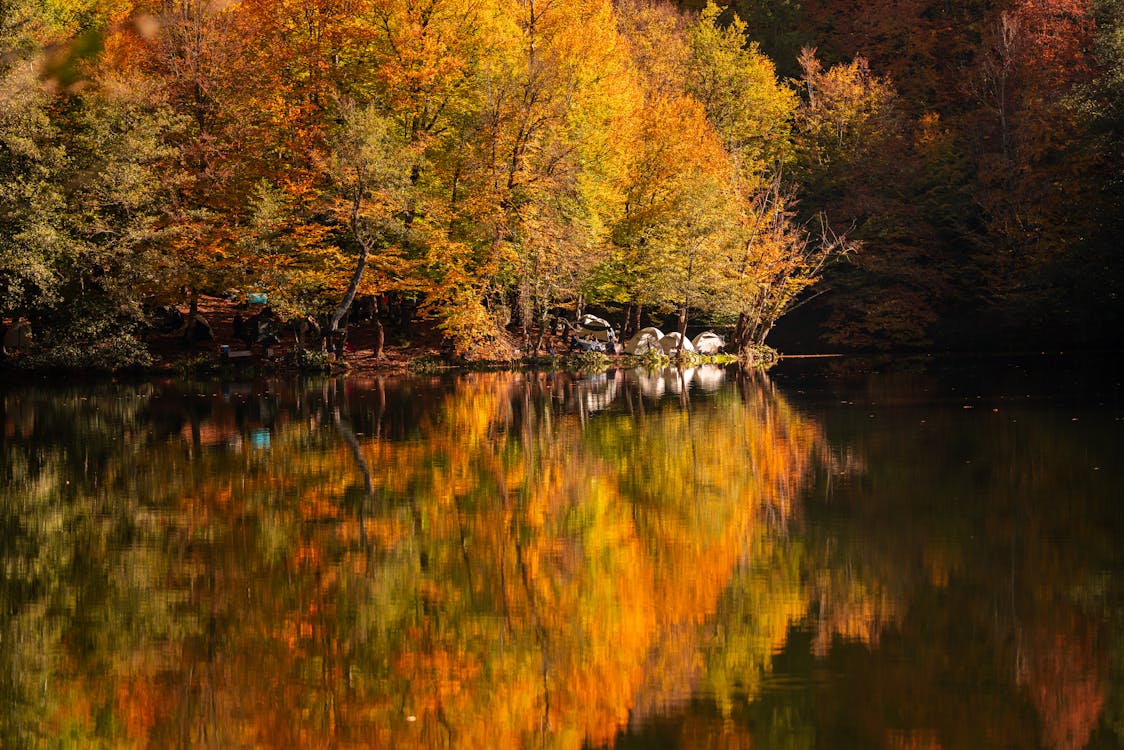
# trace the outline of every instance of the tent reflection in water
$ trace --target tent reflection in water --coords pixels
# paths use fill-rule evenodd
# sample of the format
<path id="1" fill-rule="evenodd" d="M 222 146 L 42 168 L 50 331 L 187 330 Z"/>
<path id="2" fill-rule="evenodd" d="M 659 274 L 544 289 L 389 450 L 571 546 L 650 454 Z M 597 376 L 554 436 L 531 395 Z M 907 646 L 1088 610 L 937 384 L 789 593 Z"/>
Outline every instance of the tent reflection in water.
<path id="1" fill-rule="evenodd" d="M 681 369 L 677 367 L 668 367 L 663 370 L 662 375 L 665 382 L 667 391 L 675 395 L 681 395 L 685 390 L 690 388 L 695 375 L 695 368 L 691 368 Z"/>
<path id="2" fill-rule="evenodd" d="M 665 379 L 660 371 L 648 370 L 644 368 L 637 368 L 634 370 L 637 383 L 643 396 L 656 400 L 663 396 L 666 388 Z"/>
<path id="3" fill-rule="evenodd" d="M 726 370 L 720 366 L 708 364 L 704 364 L 695 371 L 695 382 L 698 387 L 704 391 L 711 392 L 718 390 L 725 380 L 726 374 Z"/>

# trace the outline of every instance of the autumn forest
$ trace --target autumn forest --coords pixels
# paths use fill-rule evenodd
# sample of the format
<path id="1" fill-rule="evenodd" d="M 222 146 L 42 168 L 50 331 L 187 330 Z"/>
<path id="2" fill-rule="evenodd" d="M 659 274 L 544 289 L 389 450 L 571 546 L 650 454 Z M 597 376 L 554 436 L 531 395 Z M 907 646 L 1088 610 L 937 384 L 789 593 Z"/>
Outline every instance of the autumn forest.
<path id="1" fill-rule="evenodd" d="M 728 7 L 621 0 L 165 0 L 1 0 L 0 31 L 0 317 L 29 320 L 46 363 L 95 347 L 115 366 L 146 361 L 144 329 L 156 304 L 194 310 L 200 295 L 265 294 L 284 316 L 318 315 L 338 326 L 357 294 L 408 298 L 458 355 L 504 355 L 561 311 L 596 305 L 621 324 L 642 312 L 726 328 L 740 349 L 764 343 L 775 327 L 811 348 L 1009 348 L 1025 342 L 1095 346 L 1119 334 L 1122 266 L 1118 257 L 1124 40 L 1118 0 L 937 1 L 737 0 Z"/>

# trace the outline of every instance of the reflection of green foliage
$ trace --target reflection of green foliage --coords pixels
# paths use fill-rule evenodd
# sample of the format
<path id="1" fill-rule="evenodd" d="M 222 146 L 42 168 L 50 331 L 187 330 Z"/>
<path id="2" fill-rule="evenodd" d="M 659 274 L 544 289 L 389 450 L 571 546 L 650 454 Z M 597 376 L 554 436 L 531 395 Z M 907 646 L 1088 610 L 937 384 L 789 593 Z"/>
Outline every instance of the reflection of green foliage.
<path id="1" fill-rule="evenodd" d="M 715 637 L 710 645 L 707 675 L 708 684 L 723 715 L 730 716 L 736 696 L 751 702 L 760 694 L 760 680 L 772 670 L 772 658 L 784 643 L 790 626 L 804 615 L 807 607 L 807 594 L 801 580 L 801 547 L 792 540 L 772 540 L 763 536 L 758 543 L 761 547 L 751 552 L 753 564 L 737 573 L 723 599 L 716 622 Z"/>
<path id="2" fill-rule="evenodd" d="M 611 738 L 640 690 L 659 703 L 659 679 L 643 673 L 649 652 L 674 632 L 686 632 L 695 649 L 728 647 L 704 636 L 722 591 L 765 527 L 753 525 L 764 485 L 725 450 L 749 451 L 781 434 L 758 435 L 765 416 L 785 407 L 724 397 L 697 401 L 691 416 L 677 407 L 656 409 L 643 429 L 617 415 L 588 422 L 551 413 L 550 391 L 521 391 L 522 375 L 498 374 L 469 378 L 417 422 L 418 440 L 398 444 L 351 431 L 367 418 L 326 382 L 281 405 L 271 395 L 190 397 L 107 389 L 86 401 L 74 394 L 28 393 L 5 402 L 5 416 L 17 435 L 4 445 L 4 566 L 23 574 L 6 578 L 2 594 L 10 618 L 2 642 L 4 704 L 15 707 L 0 723 L 5 745 L 49 743 L 120 746 L 143 736 L 160 743 L 201 731 L 233 745 L 250 735 L 261 745 L 300 745 L 299 732 L 336 723 L 341 742 L 377 735 L 390 744 L 431 744 L 437 735 L 466 746 L 527 743 L 545 720 L 558 747 Z M 792 597 L 760 590 L 760 567 L 742 572 L 756 607 Z M 740 673 L 762 667 L 761 659 L 721 661 Z M 254 446 L 249 436 L 264 428 L 271 436 L 268 450 Z M 725 429 L 735 442 L 717 446 L 703 436 Z M 682 565 L 698 568 L 706 583 L 681 578 Z M 188 394 L 214 392 L 215 385 L 184 384 Z M 733 482 L 728 493 L 700 470 Z M 730 643 L 753 641 L 735 631 L 729 616 Z M 348 691 L 338 695 L 335 679 L 346 674 Z M 510 409 L 531 397 L 517 421 Z"/>
<path id="3" fill-rule="evenodd" d="M 916 415 L 903 408 L 891 430 L 848 408 L 832 411 L 831 494 L 807 498 L 805 484 L 827 453 L 819 426 L 758 378 L 716 392 L 655 401 L 615 381 L 635 413 L 565 411 L 566 396 L 610 381 L 508 373 L 358 387 L 337 381 L 244 387 L 200 383 L 75 391 L 25 390 L 2 396 L 5 441 L 0 451 L 0 605 L 9 616 L 0 627 L 0 739 L 4 747 L 174 745 L 205 734 L 221 744 L 292 747 L 316 735 L 346 746 L 571 746 L 609 741 L 622 726 L 682 714 L 681 742 L 716 742 L 736 735 L 759 746 L 805 748 L 840 737 L 875 746 L 888 736 L 963 748 L 995 735 L 1025 746 L 1093 721 L 1103 702 L 1106 726 L 1119 721 L 1119 696 L 1096 671 L 1107 644 L 1110 672 L 1116 680 L 1114 551 L 1095 509 L 1113 485 L 1112 474 L 1078 482 L 1072 467 L 1092 456 L 1104 461 L 1104 441 L 1054 443 L 1058 430 L 953 410 L 926 414 L 928 428 L 910 433 Z M 980 492 L 988 501 L 970 506 L 941 503 L 941 492 Z M 959 434 L 956 448 L 934 451 L 934 434 Z M 1025 505 L 1032 492 L 1047 492 L 1065 503 Z M 994 473 L 990 466 L 1024 466 L 1025 474 Z"/>
<path id="4" fill-rule="evenodd" d="M 145 387 L 134 391 L 108 390 L 79 398 L 74 393 L 28 392 L 3 397 L 6 419 L 33 427 L 30 435 L 5 439 L 0 465 L 0 526 L 4 531 L 4 544 L 0 546 L 0 608 L 10 616 L 0 641 L 1 674 L 10 677 L 0 687 L 4 705 L 11 708 L 0 722 L 0 745 L 18 747 L 39 746 L 39 723 L 65 712 L 68 696 L 64 683 L 54 680 L 75 662 L 93 675 L 114 671 L 116 658 L 185 637 L 190 620 L 172 616 L 183 596 L 165 588 L 168 561 L 158 553 L 158 523 L 145 513 L 141 498 L 114 493 L 119 482 L 133 479 L 124 464 L 142 448 L 141 444 L 122 445 L 150 391 Z M 85 747 L 99 746 L 83 724 L 63 722 L 62 743 Z"/>

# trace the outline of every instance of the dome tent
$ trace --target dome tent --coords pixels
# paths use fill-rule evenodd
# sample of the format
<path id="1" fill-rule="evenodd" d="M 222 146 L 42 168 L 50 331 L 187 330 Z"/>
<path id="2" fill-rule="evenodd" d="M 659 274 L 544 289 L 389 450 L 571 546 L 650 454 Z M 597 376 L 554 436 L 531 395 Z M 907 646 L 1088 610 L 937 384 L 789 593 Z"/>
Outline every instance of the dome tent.
<path id="1" fill-rule="evenodd" d="M 725 342 L 721 336 L 711 331 L 707 331 L 697 335 L 692 343 L 696 351 L 701 354 L 708 355 L 717 354 L 725 346 Z"/>
<path id="2" fill-rule="evenodd" d="M 646 327 L 639 331 L 623 345 L 625 353 L 632 355 L 640 356 L 652 351 L 660 351 L 660 341 L 664 335 L 658 328 L 650 327 Z"/>

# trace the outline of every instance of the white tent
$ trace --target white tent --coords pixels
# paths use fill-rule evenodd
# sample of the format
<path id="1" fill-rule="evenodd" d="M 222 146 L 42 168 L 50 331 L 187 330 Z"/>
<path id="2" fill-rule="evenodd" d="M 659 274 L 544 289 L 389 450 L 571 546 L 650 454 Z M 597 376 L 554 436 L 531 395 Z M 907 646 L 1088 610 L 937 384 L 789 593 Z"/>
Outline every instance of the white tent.
<path id="1" fill-rule="evenodd" d="M 660 351 L 660 341 L 663 337 L 663 333 L 657 328 L 651 327 L 647 327 L 642 329 L 635 335 L 625 343 L 624 348 L 625 353 L 639 356 L 645 354 L 650 351 Z"/>
<path id="2" fill-rule="evenodd" d="M 574 330 L 574 336 L 581 338 L 595 340 L 603 343 L 613 341 L 615 341 L 615 334 L 610 323 L 604 319 L 587 313 L 580 318 L 577 325 Z"/>
<path id="3" fill-rule="evenodd" d="M 694 348 L 701 354 L 708 355 L 717 354 L 725 344 L 723 338 L 719 335 L 711 331 L 707 331 L 697 335 L 693 341 Z"/>
<path id="4" fill-rule="evenodd" d="M 684 338 L 677 332 L 672 332 L 662 337 L 659 343 L 665 354 L 670 354 L 679 349 L 680 340 L 682 339 L 682 351 L 694 352 L 695 348 L 689 339 Z"/>

